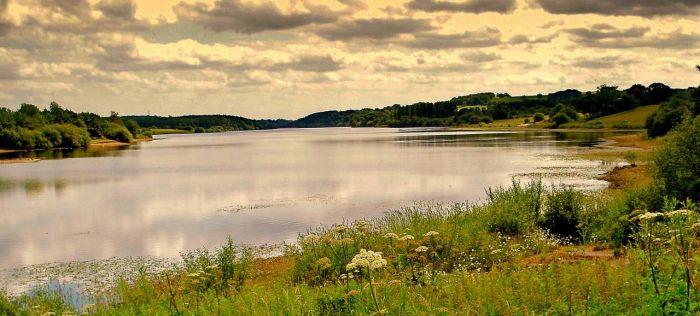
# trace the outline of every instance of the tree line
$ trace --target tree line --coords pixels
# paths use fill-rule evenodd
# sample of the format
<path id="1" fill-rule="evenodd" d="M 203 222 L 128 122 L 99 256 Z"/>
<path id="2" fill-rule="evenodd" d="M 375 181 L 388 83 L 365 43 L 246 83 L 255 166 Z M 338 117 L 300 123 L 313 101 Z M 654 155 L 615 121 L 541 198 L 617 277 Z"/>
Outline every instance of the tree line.
<path id="1" fill-rule="evenodd" d="M 57 102 L 51 102 L 48 108 L 43 110 L 32 104 L 24 103 L 16 110 L 0 107 L 0 148 L 15 149 L 28 149 L 75 148 L 86 147 L 92 139 L 108 139 L 127 143 L 133 141 L 135 137 L 144 137 L 148 136 L 134 120 L 122 120 L 115 111 L 108 117 L 102 117 L 96 114 L 86 112 L 78 113 L 62 108 Z"/>

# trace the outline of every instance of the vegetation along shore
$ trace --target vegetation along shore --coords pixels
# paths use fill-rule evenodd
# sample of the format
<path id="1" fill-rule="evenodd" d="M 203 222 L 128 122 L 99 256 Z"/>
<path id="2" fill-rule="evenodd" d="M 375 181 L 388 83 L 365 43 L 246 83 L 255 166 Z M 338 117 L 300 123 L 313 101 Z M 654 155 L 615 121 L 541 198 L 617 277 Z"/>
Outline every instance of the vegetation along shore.
<path id="1" fill-rule="evenodd" d="M 319 228 L 300 235 L 297 242 L 286 246 L 282 256 L 268 259 L 256 258 L 250 248 L 238 246 L 231 240 L 213 250 L 201 249 L 183 253 L 181 263 L 164 271 L 135 273 L 95 293 L 89 303 L 76 308 L 54 291 L 37 291 L 19 296 L 0 295 L 0 314 L 71 314 L 84 313 L 102 315 L 242 315 L 246 314 L 347 315 L 550 314 L 694 314 L 700 311 L 700 216 L 697 203 L 700 199 L 700 101 L 690 98 L 679 120 L 671 122 L 668 136 L 654 137 L 658 112 L 650 120 L 649 135 L 616 136 L 612 139 L 618 149 L 588 157 L 594 159 L 625 159 L 630 165 L 605 175 L 613 184 L 610 189 L 599 192 L 583 193 L 566 186 L 546 186 L 537 181 L 487 189 L 487 201 L 482 203 L 422 204 L 387 213 L 382 217 Z M 656 110 L 663 111 L 676 101 L 669 101 Z"/>

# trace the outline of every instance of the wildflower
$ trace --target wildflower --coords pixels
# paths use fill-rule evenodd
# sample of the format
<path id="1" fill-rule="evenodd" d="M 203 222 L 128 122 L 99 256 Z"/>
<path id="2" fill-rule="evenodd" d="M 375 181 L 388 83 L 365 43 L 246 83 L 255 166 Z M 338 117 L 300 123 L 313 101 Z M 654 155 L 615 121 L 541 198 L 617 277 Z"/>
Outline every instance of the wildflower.
<path id="1" fill-rule="evenodd" d="M 332 267 L 332 264 L 330 259 L 326 257 L 324 257 L 319 259 L 316 261 L 316 265 L 320 268 L 318 269 L 324 270 L 328 269 Z"/>
<path id="2" fill-rule="evenodd" d="M 655 219 L 655 218 L 664 216 L 664 214 L 663 213 L 653 212 L 648 212 L 636 217 L 640 220 L 650 220 Z"/>
<path id="3" fill-rule="evenodd" d="M 672 211 L 667 213 L 666 215 L 669 217 L 682 216 L 686 216 L 690 214 L 691 213 L 689 210 L 679 209 L 681 210 Z"/>
<path id="4" fill-rule="evenodd" d="M 380 252 L 368 251 L 364 249 L 361 249 L 359 254 L 355 255 L 351 262 L 346 265 L 346 270 L 350 271 L 355 269 L 364 267 L 370 270 L 381 268 L 387 265 L 387 261 L 382 258 L 382 253 Z"/>
<path id="5" fill-rule="evenodd" d="M 321 238 L 321 237 L 315 234 L 310 234 L 303 237 L 303 242 L 306 243 L 311 243 L 318 242 Z"/>
<path id="6" fill-rule="evenodd" d="M 349 229 L 348 228 L 348 227 L 344 225 L 340 224 L 335 227 L 334 230 L 337 233 L 342 233 Z"/>
<path id="7" fill-rule="evenodd" d="M 415 238 L 411 235 L 405 235 L 398 239 L 401 241 L 415 240 L 413 239 Z"/>
<path id="8" fill-rule="evenodd" d="M 369 226 L 369 222 L 368 222 L 364 220 L 358 220 L 353 223 L 354 228 L 355 228 L 360 231 L 364 231 L 368 230 Z"/>
<path id="9" fill-rule="evenodd" d="M 341 274 L 340 277 L 341 280 L 346 280 L 348 277 L 348 275 L 346 274 Z"/>
<path id="10" fill-rule="evenodd" d="M 492 251 L 491 250 L 490 254 L 497 254 L 501 252 L 503 250 L 499 249 L 496 249 Z"/>
<path id="11" fill-rule="evenodd" d="M 340 244 L 343 245 L 350 245 L 355 241 L 351 238 L 348 238 L 346 237 L 339 241 Z"/>
<path id="12" fill-rule="evenodd" d="M 398 235 L 394 233 L 388 233 L 384 235 L 384 238 L 387 239 L 399 239 Z"/>
<path id="13" fill-rule="evenodd" d="M 436 231 L 430 231 L 426 233 L 422 236 L 426 237 L 430 237 L 439 235 L 440 234 Z"/>
<path id="14" fill-rule="evenodd" d="M 196 278 L 200 276 L 199 272 L 194 272 L 196 273 L 191 273 L 187 274 L 187 276 L 192 278 Z"/>
<path id="15" fill-rule="evenodd" d="M 429 249 L 425 246 L 420 246 L 414 249 L 414 251 L 418 253 L 425 252 L 429 251 L 427 250 Z"/>

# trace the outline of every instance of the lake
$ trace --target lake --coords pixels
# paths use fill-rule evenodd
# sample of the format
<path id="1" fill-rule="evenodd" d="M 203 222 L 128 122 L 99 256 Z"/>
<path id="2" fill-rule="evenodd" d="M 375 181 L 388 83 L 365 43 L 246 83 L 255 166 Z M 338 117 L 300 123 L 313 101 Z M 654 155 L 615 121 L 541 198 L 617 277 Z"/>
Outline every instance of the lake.
<path id="1" fill-rule="evenodd" d="M 237 243 L 250 244 L 277 243 L 294 240 L 298 234 L 314 227 L 365 217 L 380 216 L 383 212 L 422 201 L 445 202 L 484 199 L 486 187 L 509 184 L 513 177 L 527 179 L 541 176 L 549 183 L 566 183 L 589 189 L 605 188 L 606 182 L 593 179 L 604 170 L 600 163 L 571 159 L 569 153 L 599 144 L 602 133 L 520 132 L 404 132 L 394 129 L 333 129 L 299 129 L 157 136 L 154 141 L 138 144 L 124 150 L 27 153 L 13 155 L 72 159 L 49 159 L 34 163 L 0 165 L 0 268 L 12 268 L 42 263 L 132 256 L 175 257 L 184 250 L 218 246 L 230 235 Z"/>

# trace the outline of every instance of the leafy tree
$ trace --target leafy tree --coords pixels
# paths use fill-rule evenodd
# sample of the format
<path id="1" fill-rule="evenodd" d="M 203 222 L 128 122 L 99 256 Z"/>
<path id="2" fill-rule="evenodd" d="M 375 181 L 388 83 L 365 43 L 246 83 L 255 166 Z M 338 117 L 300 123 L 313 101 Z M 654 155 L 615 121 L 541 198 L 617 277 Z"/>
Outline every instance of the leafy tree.
<path id="1" fill-rule="evenodd" d="M 546 116 L 542 113 L 535 113 L 533 117 L 534 122 L 539 122 L 544 121 L 545 117 Z"/>
<path id="2" fill-rule="evenodd" d="M 700 115 L 692 119 L 687 119 L 672 132 L 665 141 L 663 145 L 656 151 L 654 159 L 656 178 L 660 180 L 665 190 L 668 194 L 680 199 L 689 197 L 696 201 L 700 201 Z"/>
<path id="3" fill-rule="evenodd" d="M 685 117 L 691 115 L 691 111 L 696 105 L 686 96 L 680 95 L 673 98 L 668 102 L 662 104 L 658 110 L 651 116 L 647 120 L 645 125 L 648 131 L 648 135 L 652 137 L 662 136 L 666 134 L 675 126 L 681 123 Z"/>

